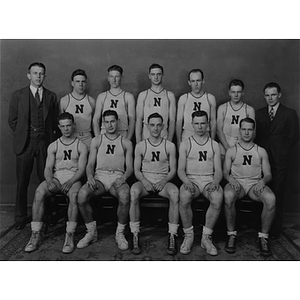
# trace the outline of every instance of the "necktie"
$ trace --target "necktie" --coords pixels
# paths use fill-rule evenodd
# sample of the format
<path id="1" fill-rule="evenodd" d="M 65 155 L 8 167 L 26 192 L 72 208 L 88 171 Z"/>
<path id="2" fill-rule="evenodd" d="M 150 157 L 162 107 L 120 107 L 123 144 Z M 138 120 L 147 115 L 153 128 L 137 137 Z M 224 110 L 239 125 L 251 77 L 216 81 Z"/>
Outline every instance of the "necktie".
<path id="1" fill-rule="evenodd" d="M 35 98 L 37 102 L 38 105 L 40 105 L 40 100 L 39 89 L 37 89 L 35 94 Z"/>
<path id="2" fill-rule="evenodd" d="M 272 107 L 269 113 L 270 121 L 273 121 L 274 117 L 274 108 Z"/>

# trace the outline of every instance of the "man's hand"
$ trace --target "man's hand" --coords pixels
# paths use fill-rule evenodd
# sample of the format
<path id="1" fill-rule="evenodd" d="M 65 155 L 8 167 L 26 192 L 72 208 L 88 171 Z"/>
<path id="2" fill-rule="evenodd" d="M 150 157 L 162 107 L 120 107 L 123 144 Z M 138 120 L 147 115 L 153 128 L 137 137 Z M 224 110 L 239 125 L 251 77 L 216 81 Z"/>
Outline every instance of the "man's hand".
<path id="1" fill-rule="evenodd" d="M 73 185 L 73 181 L 71 180 L 69 180 L 63 184 L 60 189 L 61 192 L 65 194 L 67 194 L 72 186 Z"/>
<path id="2" fill-rule="evenodd" d="M 230 178 L 229 181 L 228 180 L 230 186 L 238 193 L 240 192 L 240 185 L 234 178 Z"/>
<path id="3" fill-rule="evenodd" d="M 210 195 L 212 192 L 213 192 L 218 190 L 219 188 L 219 184 L 214 181 L 212 181 L 207 190 Z"/>
<path id="4" fill-rule="evenodd" d="M 165 179 L 162 179 L 162 180 L 158 182 L 155 184 L 153 184 L 154 188 L 156 192 L 159 192 L 163 189 L 167 182 Z"/>
<path id="5" fill-rule="evenodd" d="M 195 188 L 193 183 L 189 181 L 183 184 L 183 185 L 186 190 L 188 190 L 194 197 L 195 192 Z"/>
<path id="6" fill-rule="evenodd" d="M 60 190 L 59 185 L 58 185 L 56 180 L 52 179 L 51 181 L 47 182 L 47 187 L 50 192 L 55 194 L 56 192 L 57 194 Z"/>
<path id="7" fill-rule="evenodd" d="M 116 190 L 122 185 L 126 182 L 123 176 L 118 178 L 117 178 L 112 185 Z"/>
<path id="8" fill-rule="evenodd" d="M 265 184 L 263 180 L 260 180 L 253 188 L 253 192 L 256 197 L 259 197 L 263 191 L 265 187 Z"/>
<path id="9" fill-rule="evenodd" d="M 90 177 L 92 178 L 88 178 L 86 185 L 94 191 L 98 189 L 96 181 L 94 178 L 95 177 Z"/>
<path id="10" fill-rule="evenodd" d="M 142 183 L 147 192 L 155 192 L 155 188 L 154 188 L 153 184 L 146 179 L 144 179 L 143 178 Z"/>

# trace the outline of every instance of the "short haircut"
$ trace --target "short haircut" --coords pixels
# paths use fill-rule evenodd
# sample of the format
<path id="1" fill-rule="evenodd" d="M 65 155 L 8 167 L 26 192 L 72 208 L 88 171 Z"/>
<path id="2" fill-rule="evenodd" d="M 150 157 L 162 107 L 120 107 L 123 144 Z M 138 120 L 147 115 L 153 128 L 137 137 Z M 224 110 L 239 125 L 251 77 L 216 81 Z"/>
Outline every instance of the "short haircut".
<path id="1" fill-rule="evenodd" d="M 58 118 L 58 123 L 60 120 L 64 120 L 68 119 L 73 121 L 71 122 L 74 123 L 74 116 L 68 112 L 64 112 L 60 114 Z"/>
<path id="2" fill-rule="evenodd" d="M 269 88 L 277 88 L 278 93 L 281 93 L 281 89 L 280 85 L 275 82 L 270 82 L 266 84 L 263 90 L 264 93 L 266 89 Z"/>
<path id="3" fill-rule="evenodd" d="M 163 118 L 160 114 L 156 112 L 157 113 L 153 113 L 149 115 L 147 119 L 147 123 L 149 124 L 149 121 L 153 118 L 160 118 L 162 121 L 163 124 Z"/>
<path id="4" fill-rule="evenodd" d="M 242 81 L 238 79 L 234 79 L 230 81 L 229 86 L 229 91 L 232 85 L 233 86 L 238 86 L 242 87 L 242 90 L 244 90 L 244 85 L 243 81 Z"/>
<path id="5" fill-rule="evenodd" d="M 205 111 L 201 110 L 198 111 L 194 111 L 191 116 L 192 116 L 192 120 L 196 117 L 201 117 L 205 116 L 208 122 L 208 115 Z"/>
<path id="6" fill-rule="evenodd" d="M 149 74 L 150 74 L 152 69 L 158 68 L 161 69 L 163 75 L 164 72 L 163 67 L 160 65 L 156 63 L 153 63 L 149 68 Z"/>
<path id="7" fill-rule="evenodd" d="M 80 69 L 78 69 L 74 71 L 71 76 L 71 80 L 73 81 L 75 76 L 79 75 L 84 76 L 87 80 L 87 76 L 84 70 Z"/>
<path id="8" fill-rule="evenodd" d="M 196 69 L 192 69 L 188 74 L 188 79 L 190 82 L 190 74 L 193 73 L 200 73 L 203 81 L 204 79 L 204 74 L 202 70 L 198 68 Z"/>
<path id="9" fill-rule="evenodd" d="M 121 75 L 122 77 L 123 73 L 123 68 L 121 66 L 117 65 L 114 65 L 110 66 L 107 70 L 107 72 L 114 71 L 118 71 Z"/>
<path id="10" fill-rule="evenodd" d="M 248 123 L 253 124 L 253 128 L 254 130 L 256 126 L 255 121 L 255 120 L 249 117 L 245 117 L 247 118 L 244 118 L 241 120 L 239 124 L 239 128 L 241 128 L 243 122 L 244 122 Z"/>
<path id="11" fill-rule="evenodd" d="M 118 120 L 118 115 L 116 111 L 112 110 L 107 110 L 103 112 L 102 116 L 103 120 L 105 117 L 111 116 L 115 116 L 115 119 Z"/>
<path id="12" fill-rule="evenodd" d="M 40 62 L 33 62 L 35 63 L 31 63 L 28 68 L 28 73 L 29 73 L 31 68 L 35 66 L 36 66 L 40 67 L 44 69 L 44 73 L 46 73 L 46 68 L 44 64 Z"/>

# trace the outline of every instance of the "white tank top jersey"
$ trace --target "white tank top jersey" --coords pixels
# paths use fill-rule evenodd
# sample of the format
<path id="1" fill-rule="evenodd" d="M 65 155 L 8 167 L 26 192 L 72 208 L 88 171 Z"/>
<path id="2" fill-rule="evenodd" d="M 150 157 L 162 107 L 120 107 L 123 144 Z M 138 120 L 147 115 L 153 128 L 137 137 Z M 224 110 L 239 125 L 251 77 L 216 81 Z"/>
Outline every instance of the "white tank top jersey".
<path id="1" fill-rule="evenodd" d="M 125 150 L 123 144 L 123 136 L 119 135 L 114 139 L 109 139 L 105 134 L 101 134 L 100 136 L 98 148 L 96 168 L 96 172 L 99 171 L 118 171 L 124 173 L 125 169 Z"/>
<path id="2" fill-rule="evenodd" d="M 142 161 L 142 172 L 145 173 L 164 174 L 168 174 L 169 170 L 169 158 L 167 153 L 166 146 L 167 140 L 163 138 L 162 139 L 159 145 L 152 145 L 148 138 L 140 143 L 145 143 L 145 150 Z"/>
<path id="3" fill-rule="evenodd" d="M 149 115 L 153 113 L 158 113 L 163 117 L 163 121 L 164 127 L 162 131 L 161 136 L 165 136 L 167 135 L 168 127 L 169 116 L 170 100 L 169 101 L 167 90 L 163 89 L 161 92 L 157 93 L 152 90 L 153 89 L 148 89 L 146 92 L 146 96 L 144 100 L 144 113 L 143 126 L 147 125 L 147 120 Z"/>
<path id="4" fill-rule="evenodd" d="M 75 131 L 76 133 L 83 132 L 90 132 L 91 130 L 92 111 L 93 112 L 91 105 L 89 101 L 89 97 L 87 94 L 82 100 L 78 100 L 73 97 L 72 94 L 68 94 L 69 100 L 68 104 L 64 111 L 67 112 L 71 113 L 74 117 L 75 123 Z"/>
<path id="5" fill-rule="evenodd" d="M 210 105 L 208 99 L 208 94 L 205 92 L 202 96 L 198 97 L 193 96 L 191 93 L 187 93 L 186 102 L 185 102 L 183 118 L 183 129 L 185 130 L 194 131 L 192 124 L 192 113 L 195 111 L 203 110 L 204 111 L 208 114 L 208 124 L 210 121 L 210 117 L 211 119 L 210 112 Z"/>
<path id="6" fill-rule="evenodd" d="M 191 135 L 186 142 L 189 142 L 190 147 L 187 153 L 187 157 L 186 172 L 187 175 L 210 176 L 214 176 L 214 155 L 215 153 L 212 145 L 217 146 L 218 143 L 213 140 L 209 137 L 203 145 L 198 143 Z"/>
<path id="7" fill-rule="evenodd" d="M 117 112 L 119 119 L 118 132 L 121 131 L 127 131 L 128 129 L 128 109 L 125 100 L 125 96 L 126 92 L 125 91 L 121 91 L 118 95 L 114 95 L 109 91 L 107 91 L 105 97 L 103 105 L 103 112 L 107 110 L 112 110 Z M 105 130 L 105 129 L 103 121 L 102 120 L 101 130 Z"/>
<path id="8" fill-rule="evenodd" d="M 75 173 L 78 169 L 79 152 L 78 150 L 79 144 L 80 142 L 78 138 L 75 138 L 75 139 L 72 143 L 68 144 L 63 143 L 61 139 L 62 138 L 58 138 L 55 143 L 56 147 L 56 152 L 55 159 L 54 172 L 62 171 L 64 170 L 71 171 Z"/>
<path id="9" fill-rule="evenodd" d="M 239 139 L 240 139 L 239 126 L 240 121 L 244 118 L 248 117 L 248 112 L 247 110 L 248 106 L 245 102 L 239 109 L 235 110 L 232 106 L 230 102 L 228 102 L 224 105 L 226 105 L 225 115 L 223 127 L 223 130 L 226 140 L 230 147 L 234 146 Z"/>
<path id="10" fill-rule="evenodd" d="M 231 169 L 231 174 L 234 178 L 241 179 L 253 179 L 260 180 L 262 177 L 262 165 L 261 158 L 258 152 L 258 145 L 254 144 L 249 150 L 245 149 L 238 143 L 235 145 L 236 151 L 235 158 L 233 159 Z"/>

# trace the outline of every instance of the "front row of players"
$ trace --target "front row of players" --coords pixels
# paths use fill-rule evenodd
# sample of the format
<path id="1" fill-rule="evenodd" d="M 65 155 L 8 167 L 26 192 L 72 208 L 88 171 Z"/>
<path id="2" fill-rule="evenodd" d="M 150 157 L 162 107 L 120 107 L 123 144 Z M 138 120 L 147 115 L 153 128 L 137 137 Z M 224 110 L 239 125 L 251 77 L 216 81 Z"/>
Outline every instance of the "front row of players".
<path id="1" fill-rule="evenodd" d="M 36 190 L 32 211 L 32 234 L 29 242 L 25 248 L 26 252 L 36 251 L 42 239 L 41 233 L 45 199 L 51 194 L 64 193 L 69 197 L 68 217 L 65 240 L 62 251 L 70 254 L 75 248 L 73 238 L 76 227 L 78 208 L 83 218 L 87 231 L 85 235 L 77 244 L 77 248 L 84 248 L 97 241 L 97 229 L 90 203 L 91 198 L 108 192 L 118 199 L 118 223 L 115 236 L 115 240 L 120 250 L 127 250 L 129 246 L 124 234 L 129 215 L 130 220 L 129 225 L 132 236 L 132 254 L 140 254 L 141 250 L 139 241 L 140 223 L 139 199 L 151 193 L 155 193 L 169 199 L 169 231 L 167 253 L 174 256 L 177 252 L 177 244 L 176 240 L 180 214 L 183 227 L 184 239 L 179 253 L 190 254 L 194 239 L 194 233 L 192 223 L 193 215 L 191 202 L 201 194 L 209 200 L 210 204 L 206 214 L 200 246 L 210 255 L 217 255 L 218 251 L 212 242 L 213 229 L 219 216 L 224 197 L 227 229 L 228 236 L 225 249 L 229 253 L 234 253 L 236 249 L 235 210 L 235 201 L 247 195 L 252 199 L 264 203 L 261 218 L 261 230 L 258 234 L 260 250 L 263 256 L 272 255 L 268 242 L 268 234 L 275 212 L 275 196 L 266 184 L 271 181 L 271 171 L 266 151 L 253 142 L 255 134 L 255 121 L 248 117 L 240 121 L 241 140 L 237 144 L 227 150 L 222 173 L 220 145 L 209 137 L 209 126 L 207 112 L 198 110 L 192 114 L 193 135 L 181 143 L 179 150 L 178 175 L 182 183 L 180 190 L 170 181 L 176 176 L 176 149 L 173 143 L 161 137 L 163 126 L 163 118 L 157 113 L 151 114 L 148 119 L 149 138 L 138 143 L 135 149 L 135 158 L 133 163 L 133 147 L 130 141 L 117 133 L 118 116 L 115 111 L 108 110 L 103 113 L 103 117 L 106 133 L 95 137 L 92 141 L 89 156 L 87 148 L 74 134 L 74 117 L 68 113 L 62 113 L 59 118 L 59 127 L 63 136 L 49 145 L 45 171 L 45 179 Z M 130 187 L 126 181 L 134 172 L 137 181 Z M 82 186 L 81 182 L 85 171 L 87 156 L 88 160 L 86 170 L 87 182 Z M 220 182 L 223 176 L 228 182 L 223 191 Z"/>

